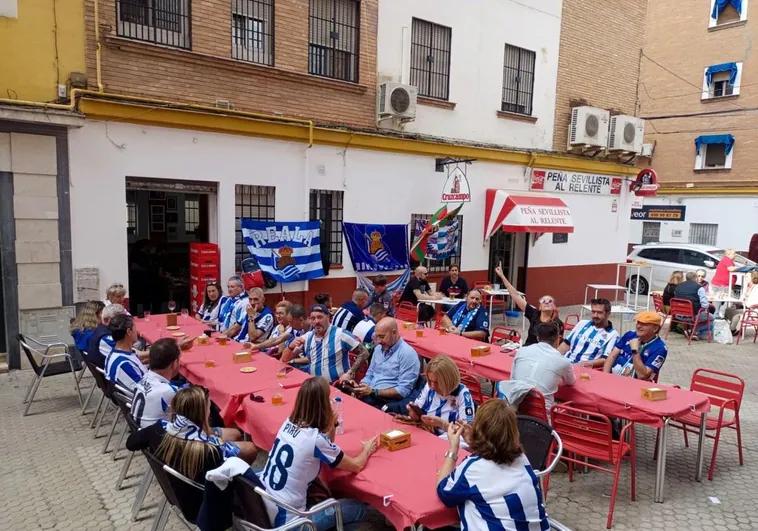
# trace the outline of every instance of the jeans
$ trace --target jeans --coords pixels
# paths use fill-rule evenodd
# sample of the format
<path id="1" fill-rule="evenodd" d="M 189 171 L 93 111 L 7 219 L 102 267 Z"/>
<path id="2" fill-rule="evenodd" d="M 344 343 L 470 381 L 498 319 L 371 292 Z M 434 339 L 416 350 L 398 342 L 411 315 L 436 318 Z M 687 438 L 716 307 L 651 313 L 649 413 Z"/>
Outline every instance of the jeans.
<path id="1" fill-rule="evenodd" d="M 339 504 L 342 512 L 344 528 L 347 530 L 359 530 L 360 524 L 366 517 L 366 504 L 350 499 L 340 499 Z M 326 531 L 336 527 L 336 521 L 335 508 L 331 507 L 311 517 L 311 519 L 314 523 L 319 531 Z"/>

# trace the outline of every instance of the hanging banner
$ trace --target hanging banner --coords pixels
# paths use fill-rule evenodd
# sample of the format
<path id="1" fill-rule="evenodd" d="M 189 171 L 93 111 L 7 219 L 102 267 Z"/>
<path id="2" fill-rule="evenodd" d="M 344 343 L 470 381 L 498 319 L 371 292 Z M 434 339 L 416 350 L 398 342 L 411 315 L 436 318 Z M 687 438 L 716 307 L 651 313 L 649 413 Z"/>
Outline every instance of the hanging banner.
<path id="1" fill-rule="evenodd" d="M 252 256 L 255 257 L 261 270 L 269 274 L 276 280 L 282 282 L 291 282 L 316 278 L 324 276 L 320 251 L 319 221 L 281 222 L 260 221 L 243 218 L 240 223 L 244 241 Z"/>
<path id="2" fill-rule="evenodd" d="M 471 202 L 470 188 L 466 173 L 466 166 L 461 167 L 456 165 L 452 170 L 448 165 L 448 175 L 442 191 L 441 200 L 444 203 Z"/>
<path id="3" fill-rule="evenodd" d="M 592 195 L 620 195 L 623 179 L 619 177 L 597 174 L 590 174 L 558 170 L 550 170 L 534 169 L 531 176 L 530 189 L 537 191 L 573 193 Z"/>
<path id="4" fill-rule="evenodd" d="M 454 218 L 449 224 L 440 227 L 433 233 L 429 236 L 425 252 L 425 258 L 433 260 L 441 260 L 447 258 L 457 250 L 460 233 L 460 225 L 458 219 Z M 418 238 L 427 224 L 429 220 L 416 220 L 414 231 L 414 239 Z"/>
<path id="5" fill-rule="evenodd" d="M 371 272 L 400 270 L 409 268 L 408 241 L 408 230 L 407 225 L 388 225 L 343 223 L 343 231 L 355 272 Z"/>

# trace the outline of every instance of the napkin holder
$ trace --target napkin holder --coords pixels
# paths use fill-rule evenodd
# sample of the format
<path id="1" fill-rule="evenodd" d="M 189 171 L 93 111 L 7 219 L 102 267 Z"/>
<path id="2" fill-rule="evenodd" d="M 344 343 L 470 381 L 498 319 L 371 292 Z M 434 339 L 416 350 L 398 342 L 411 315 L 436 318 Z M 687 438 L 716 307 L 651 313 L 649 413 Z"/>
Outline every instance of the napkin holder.
<path id="1" fill-rule="evenodd" d="M 655 401 L 665 400 L 667 397 L 667 390 L 663 388 L 655 387 L 649 387 L 641 389 L 641 397 L 646 400 Z"/>
<path id="2" fill-rule="evenodd" d="M 380 436 L 380 445 L 391 451 L 399 450 L 410 447 L 411 443 L 411 434 L 402 430 L 396 429 L 383 433 Z"/>
<path id="3" fill-rule="evenodd" d="M 470 352 L 472 357 L 481 357 L 489 355 L 491 352 L 490 345 L 482 345 L 478 346 L 472 347 Z"/>
<path id="4" fill-rule="evenodd" d="M 175 313 L 168 313 L 170 314 L 166 314 L 166 322 L 167 326 L 177 326 L 177 314 Z"/>
<path id="5" fill-rule="evenodd" d="M 251 352 L 247 351 L 238 352 L 234 353 L 233 358 L 234 363 L 248 363 L 252 361 L 252 356 Z"/>

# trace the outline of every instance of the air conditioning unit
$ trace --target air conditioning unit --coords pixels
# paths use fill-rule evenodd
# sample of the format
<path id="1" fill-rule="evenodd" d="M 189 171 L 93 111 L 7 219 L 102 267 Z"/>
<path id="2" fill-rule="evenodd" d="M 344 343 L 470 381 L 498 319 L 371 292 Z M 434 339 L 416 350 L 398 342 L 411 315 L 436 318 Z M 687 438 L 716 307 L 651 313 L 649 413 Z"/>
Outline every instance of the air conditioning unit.
<path id="1" fill-rule="evenodd" d="M 572 108 L 571 119 L 568 138 L 568 149 L 592 147 L 599 148 L 606 148 L 608 139 L 608 126 L 610 115 L 608 110 L 586 106 L 581 106 Z"/>
<path id="2" fill-rule="evenodd" d="M 418 89 L 414 86 L 392 82 L 384 82 L 379 85 L 377 100 L 378 115 L 379 119 L 390 118 L 397 118 L 403 121 L 409 121 L 414 119 L 416 114 L 416 106 Z"/>
<path id="3" fill-rule="evenodd" d="M 608 148 L 612 151 L 620 151 L 638 154 L 642 152 L 643 146 L 644 124 L 643 120 L 636 117 L 624 115 L 615 115 L 610 118 Z"/>

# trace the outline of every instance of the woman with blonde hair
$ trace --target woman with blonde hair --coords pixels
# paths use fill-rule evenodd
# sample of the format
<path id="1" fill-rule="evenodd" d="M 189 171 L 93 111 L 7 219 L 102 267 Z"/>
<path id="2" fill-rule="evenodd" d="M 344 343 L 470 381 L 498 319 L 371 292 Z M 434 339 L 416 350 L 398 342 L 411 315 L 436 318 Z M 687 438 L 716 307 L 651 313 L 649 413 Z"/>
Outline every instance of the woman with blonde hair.
<path id="1" fill-rule="evenodd" d="M 539 481 L 521 448 L 516 416 L 513 410 L 503 400 L 489 400 L 481 406 L 471 427 L 451 422 L 447 431 L 449 447 L 437 476 L 437 495 L 447 507 L 456 507 L 466 529 L 549 529 L 550 525 L 546 513 Z M 460 442 L 462 435 L 468 443 L 471 453 L 456 467 Z"/>
<path id="2" fill-rule="evenodd" d="M 475 405 L 470 390 L 462 383 L 459 370 L 452 359 L 445 355 L 438 355 L 427 363 L 425 374 L 427 382 L 420 394 L 415 401 L 407 406 L 408 411 L 411 417 L 434 429 L 438 435 L 442 435 L 446 432 L 449 425 L 456 422 L 471 423 L 474 418 Z"/>
<path id="3" fill-rule="evenodd" d="M 206 471 L 217 467 L 228 457 L 238 457 L 252 464 L 258 451 L 253 443 L 239 440 L 240 434 L 238 430 L 213 428 L 209 427 L 209 420 L 211 403 L 204 388 L 197 386 L 191 386 L 178 390 L 171 401 L 169 420 L 160 420 L 151 426 L 139 430 L 128 437 L 126 445 L 130 451 L 150 449 L 159 459 L 187 477 L 203 484 Z"/>
<path id="4" fill-rule="evenodd" d="M 274 442 L 264 469 L 260 476 L 267 492 L 274 498 L 299 510 L 307 509 L 307 491 L 310 484 L 317 478 L 322 464 L 356 473 L 364 468 L 369 458 L 377 450 L 377 437 L 363 443 L 362 451 L 355 457 L 346 455 L 334 442 L 337 424 L 337 417 L 330 404 L 330 387 L 326 378 L 312 377 L 305 381 L 299 389 L 291 415 L 283 423 Z M 358 529 L 366 514 L 365 504 L 352 500 L 342 499 L 340 503 L 345 529 Z M 265 500 L 271 521 L 275 527 L 282 525 L 293 516 L 272 502 Z M 311 518 L 319 531 L 335 528 L 336 523 L 334 510 L 327 510 Z"/>
<path id="5" fill-rule="evenodd" d="M 101 314 L 105 304 L 101 301 L 88 301 L 70 325 L 70 332 L 77 348 L 81 352 L 86 352 L 89 342 L 101 320 Z"/>
<path id="6" fill-rule="evenodd" d="M 124 301 L 126 294 L 126 289 L 122 283 L 113 283 L 107 288 L 106 293 L 106 297 L 104 301 L 105 306 L 109 306 L 111 304 L 119 304 L 125 307 Z"/>

